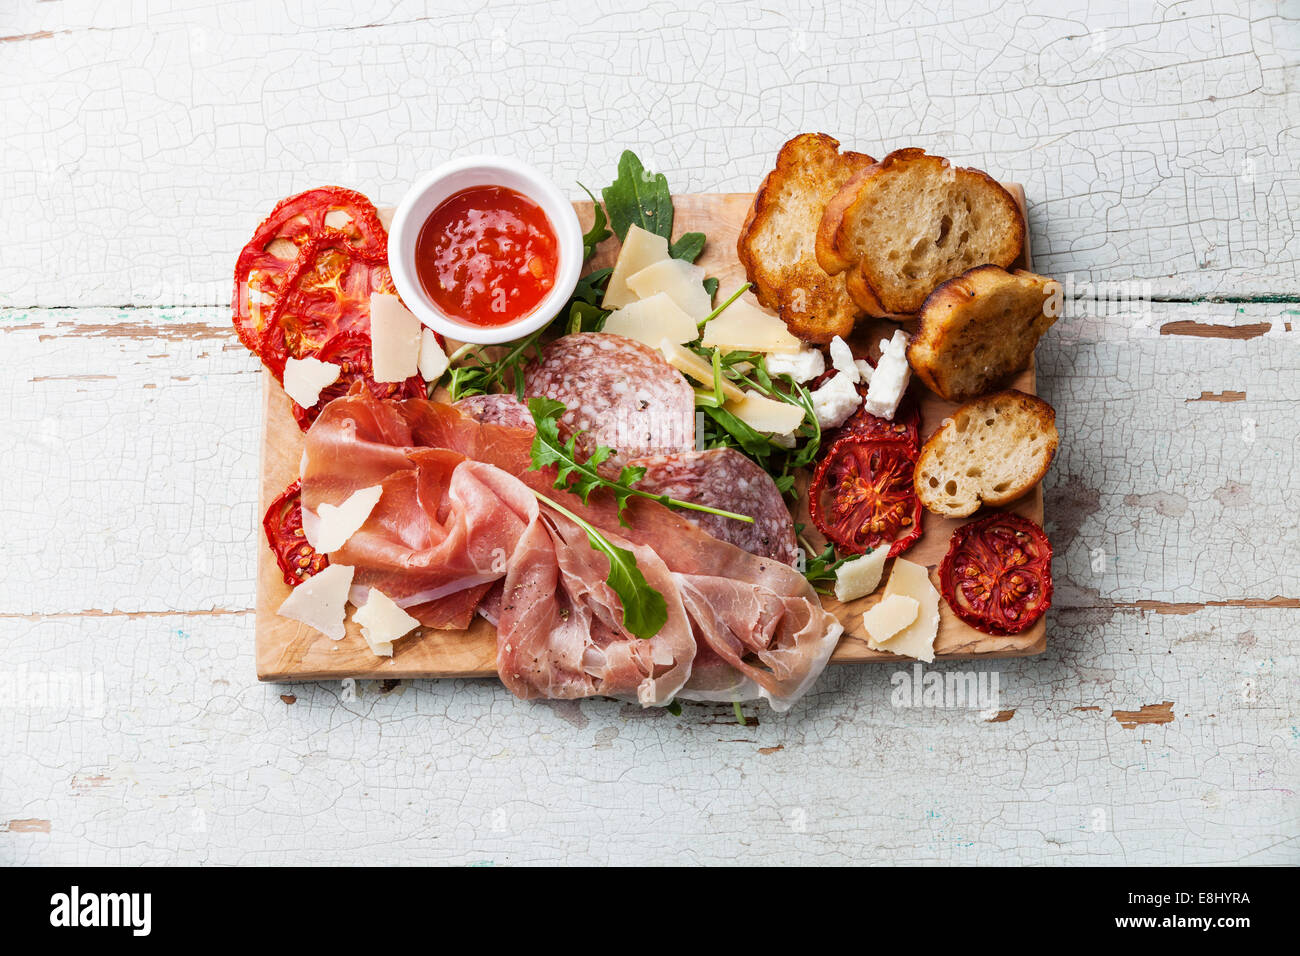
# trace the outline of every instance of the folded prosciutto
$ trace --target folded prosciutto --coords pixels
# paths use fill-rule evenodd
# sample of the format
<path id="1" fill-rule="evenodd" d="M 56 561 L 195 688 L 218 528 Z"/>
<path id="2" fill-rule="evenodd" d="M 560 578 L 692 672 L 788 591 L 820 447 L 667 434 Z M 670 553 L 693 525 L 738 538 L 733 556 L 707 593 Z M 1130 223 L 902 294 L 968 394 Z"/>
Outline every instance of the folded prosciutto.
<path id="1" fill-rule="evenodd" d="M 775 710 L 786 710 L 818 677 L 843 630 L 801 574 L 777 559 L 755 555 L 719 539 L 657 502 L 634 498 L 621 523 L 613 498 L 597 490 L 586 503 L 554 486 L 554 470 L 530 471 L 532 429 L 481 422 L 453 406 L 418 399 L 386 403 L 358 390 L 327 405 L 307 434 L 301 474 L 304 524 L 309 527 L 322 503 L 338 505 L 356 490 L 380 484 L 383 495 L 361 528 L 330 560 L 354 567 L 354 599 L 377 587 L 427 626 L 462 630 L 480 608 L 498 627 L 497 669 L 503 683 L 519 697 L 576 698 L 600 694 L 660 706 L 675 697 L 710 700 L 767 699 Z M 537 499 L 535 492 L 578 514 L 617 546 L 632 551 L 647 583 L 665 597 L 669 621 L 652 639 L 642 641 L 622 628 L 622 603 L 606 582 L 609 560 L 591 547 L 580 525 Z"/>

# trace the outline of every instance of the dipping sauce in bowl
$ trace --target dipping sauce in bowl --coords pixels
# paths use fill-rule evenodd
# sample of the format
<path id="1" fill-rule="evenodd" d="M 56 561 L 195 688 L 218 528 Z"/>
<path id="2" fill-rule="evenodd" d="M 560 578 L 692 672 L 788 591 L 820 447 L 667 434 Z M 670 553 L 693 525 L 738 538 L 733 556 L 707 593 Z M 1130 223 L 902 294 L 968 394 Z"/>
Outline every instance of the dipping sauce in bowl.
<path id="1" fill-rule="evenodd" d="M 413 182 L 394 212 L 389 230 L 388 261 L 394 283 L 405 304 L 424 324 L 453 342 L 492 345 L 518 340 L 545 327 L 562 311 L 575 289 L 585 257 L 583 234 L 573 203 L 551 180 L 520 160 L 502 156 L 468 156 L 445 162 Z"/>
<path id="2" fill-rule="evenodd" d="M 489 185 L 466 188 L 446 198 L 434 209 L 419 232 L 415 249 L 415 269 L 425 293 L 446 315 L 477 327 L 494 327 L 512 323 L 530 314 L 554 287 L 560 258 L 556 232 L 541 205 L 519 192 L 504 186 Z"/>

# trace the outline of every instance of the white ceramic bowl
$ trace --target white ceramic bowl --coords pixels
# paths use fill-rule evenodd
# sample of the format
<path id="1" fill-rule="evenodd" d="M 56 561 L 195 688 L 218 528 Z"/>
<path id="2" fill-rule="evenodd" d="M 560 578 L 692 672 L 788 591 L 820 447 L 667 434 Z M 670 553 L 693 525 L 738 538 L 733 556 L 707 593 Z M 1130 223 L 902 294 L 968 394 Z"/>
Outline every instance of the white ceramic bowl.
<path id="1" fill-rule="evenodd" d="M 554 183 L 527 164 L 504 156 L 470 156 L 445 163 L 413 183 L 396 210 L 389 231 L 388 258 L 393 280 L 405 304 L 424 324 L 451 339 L 478 344 L 498 344 L 525 336 L 548 324 L 568 301 L 576 285 L 583 261 L 582 231 L 572 205 Z M 529 315 L 502 326 L 487 327 L 468 324 L 443 312 L 426 293 L 416 271 L 415 252 L 420 230 L 438 205 L 455 193 L 477 186 L 504 186 L 527 196 L 542 208 L 556 233 L 558 257 L 554 286 Z"/>

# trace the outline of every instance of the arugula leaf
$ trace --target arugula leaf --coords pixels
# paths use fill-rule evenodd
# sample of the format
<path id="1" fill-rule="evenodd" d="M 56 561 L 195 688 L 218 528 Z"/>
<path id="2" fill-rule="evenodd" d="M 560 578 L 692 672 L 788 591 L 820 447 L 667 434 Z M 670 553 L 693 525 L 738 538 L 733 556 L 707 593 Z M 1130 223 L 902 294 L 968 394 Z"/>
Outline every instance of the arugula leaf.
<path id="1" fill-rule="evenodd" d="M 703 409 L 704 413 L 730 435 L 744 452 L 757 459 L 765 459 L 771 454 L 773 447 L 769 438 L 749 425 L 726 409 L 721 407 L 712 407 L 705 405 Z"/>
<path id="2" fill-rule="evenodd" d="M 580 279 L 575 288 L 573 295 L 574 300 L 598 306 L 603 298 L 608 282 L 613 270 L 610 266 L 599 270 L 595 270 Z"/>
<path id="3" fill-rule="evenodd" d="M 533 489 L 533 494 L 542 502 L 576 523 L 586 534 L 591 547 L 608 558 L 611 567 L 605 581 L 618 596 L 622 605 L 622 624 L 628 632 L 641 639 L 649 639 L 656 635 L 667 622 L 667 608 L 665 599 L 661 593 L 651 587 L 638 567 L 633 553 L 615 545 L 598 529 L 573 512 Z"/>
<path id="4" fill-rule="evenodd" d="M 594 208 L 594 221 L 592 227 L 583 235 L 584 261 L 593 255 L 596 247 L 599 243 L 610 237 L 612 233 L 607 227 L 608 220 L 604 209 L 600 203 L 586 186 L 579 183 L 580 188 L 584 190 L 592 201 Z"/>
<path id="5" fill-rule="evenodd" d="M 566 327 L 566 334 L 574 334 L 582 332 L 597 332 L 602 331 L 606 320 L 611 313 L 595 305 L 581 301 L 575 301 L 570 305 L 568 321 Z"/>
<path id="6" fill-rule="evenodd" d="M 848 558 L 842 558 L 836 559 L 833 546 L 829 542 L 821 553 L 808 562 L 803 572 L 805 577 L 818 593 L 823 594 L 831 593 L 826 589 L 817 585 L 835 581 L 836 576 L 835 572 Z"/>
<path id="7" fill-rule="evenodd" d="M 702 252 L 706 242 L 706 236 L 700 232 L 691 232 L 682 234 L 670 247 L 670 257 L 677 259 L 681 259 L 694 263 Z"/>
<path id="8" fill-rule="evenodd" d="M 624 150 L 618 164 L 618 176 L 610 186 L 601 191 L 610 224 L 620 241 L 625 240 L 629 227 L 634 224 L 647 231 L 667 239 L 671 238 L 673 218 L 673 205 L 666 177 L 662 174 L 650 174 L 632 150 Z"/>
<path id="9" fill-rule="evenodd" d="M 528 399 L 528 407 L 537 428 L 531 451 L 531 471 L 553 466 L 557 468 L 556 488 L 573 492 L 586 504 L 592 491 L 603 487 L 614 494 L 620 523 L 627 525 L 622 515 L 630 496 L 636 496 L 656 501 L 670 507 L 699 511 L 750 523 L 755 519 L 751 517 L 640 490 L 633 486 L 645 475 L 645 468 L 624 466 L 616 479 L 606 478 L 597 468 L 613 455 L 613 449 L 601 445 L 584 461 L 579 461 L 576 440 L 580 433 L 576 432 L 565 442 L 559 437 L 559 420 L 567 409 L 563 403 L 552 399 L 537 397 Z"/>
<path id="10" fill-rule="evenodd" d="M 708 277 L 703 280 L 703 286 L 708 293 L 711 299 L 716 296 L 720 283 L 716 277 Z"/>

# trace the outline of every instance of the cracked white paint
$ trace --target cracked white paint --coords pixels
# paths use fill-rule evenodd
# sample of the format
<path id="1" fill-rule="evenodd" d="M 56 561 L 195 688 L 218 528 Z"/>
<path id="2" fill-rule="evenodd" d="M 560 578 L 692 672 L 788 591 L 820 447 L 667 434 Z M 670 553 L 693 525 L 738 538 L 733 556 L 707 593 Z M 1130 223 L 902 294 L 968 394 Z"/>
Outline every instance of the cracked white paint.
<path id="1" fill-rule="evenodd" d="M 393 202 L 416 175 L 453 154 L 475 151 L 515 153 L 549 171 L 571 193 L 607 182 L 621 149 L 632 147 L 680 191 L 752 190 L 783 140 L 802 129 L 822 129 L 871 154 L 918 144 L 1027 187 L 1039 269 L 1096 280 L 1143 278 L 1167 295 L 1299 291 L 1294 211 L 1300 192 L 1295 156 L 1300 32 L 1272 0 L 1238 4 L 1228 12 L 1210 0 L 1152 5 L 1074 0 L 1044 8 L 1029 3 L 879 3 L 874 12 L 804 1 L 765 7 L 740 2 L 508 3 L 451 15 L 437 3 L 401 2 L 359 8 L 345 3 L 201 2 L 180 11 L 68 0 L 7 14 L 0 50 L 0 99 L 8 128 L 0 166 L 9 220 L 25 223 L 26 240 L 0 259 L 0 305 L 217 304 L 226 301 L 232 257 L 277 198 L 323 183 L 341 183 Z"/>
<path id="2" fill-rule="evenodd" d="M 1058 590 L 1044 656 L 996 663 L 1002 700 L 990 711 L 891 708 L 891 665 L 832 668 L 798 710 L 738 727 L 729 708 L 686 705 L 681 718 L 604 701 L 521 704 L 491 681 L 278 685 L 256 684 L 252 653 L 259 370 L 230 333 L 227 309 L 172 306 L 226 300 L 232 256 L 276 197 L 322 181 L 342 181 L 390 199 L 417 170 L 461 149 L 518 149 L 565 181 L 598 182 L 623 146 L 633 146 L 684 190 L 749 189 L 788 133 L 816 126 L 865 149 L 920 143 L 1027 184 L 1038 266 L 1088 279 L 1151 281 L 1153 295 L 1296 295 L 1295 148 L 1297 29 L 1265 2 L 1238 17 L 1192 2 L 1141 12 L 1125 4 L 1076 4 L 1027 18 L 1021 5 L 881 4 L 875 18 L 788 6 L 646 4 L 625 15 L 602 3 L 510 5 L 427 21 L 425 4 L 394 2 L 359 18 L 342 4 L 192 4 L 184 13 L 69 0 L 5 14 L 0 51 L 7 220 L 32 224 L 0 261 L 0 305 L 146 303 L 166 308 L 0 309 L 9 475 L 0 511 L 0 739 L 12 742 L 0 767 L 0 863 L 675 862 L 1295 863 L 1300 860 L 1300 680 L 1293 645 L 1300 609 L 1261 601 L 1298 598 L 1295 431 L 1300 317 L 1294 304 L 1153 303 L 1099 316 L 1075 307 L 1039 348 L 1039 389 L 1057 407 L 1063 447 L 1046 484 Z M 67 671 L 104 697 L 46 706 L 30 695 Z M 1111 713 L 1172 701 L 1173 722 L 1124 729 Z"/>

